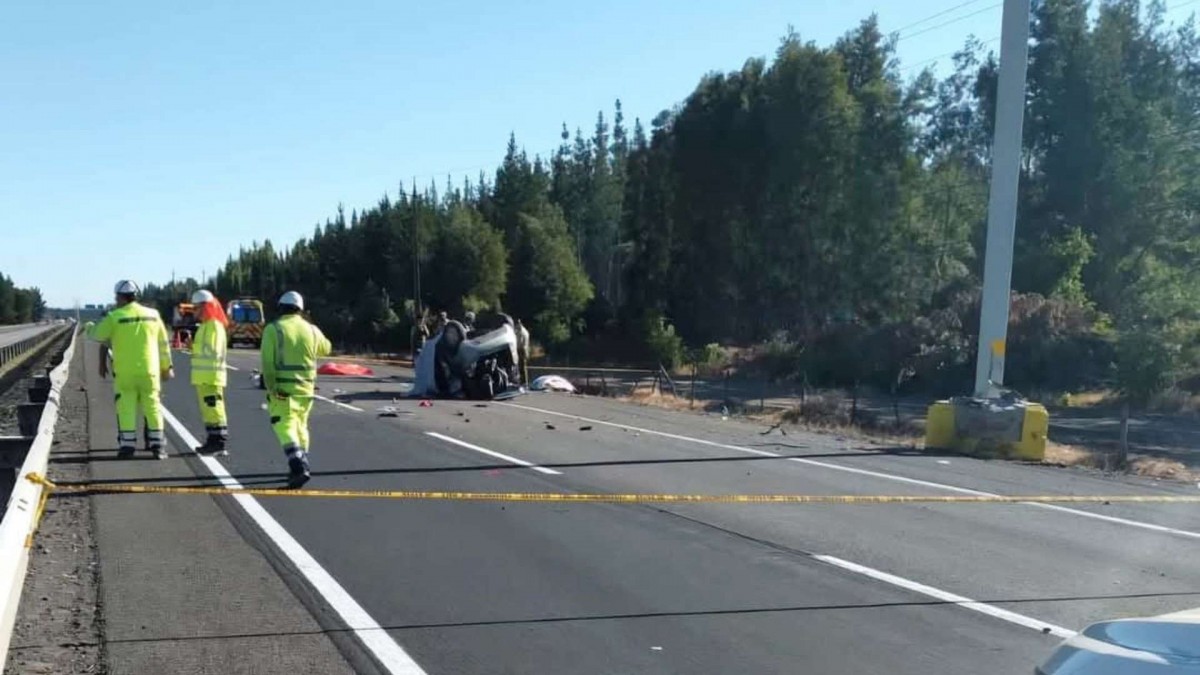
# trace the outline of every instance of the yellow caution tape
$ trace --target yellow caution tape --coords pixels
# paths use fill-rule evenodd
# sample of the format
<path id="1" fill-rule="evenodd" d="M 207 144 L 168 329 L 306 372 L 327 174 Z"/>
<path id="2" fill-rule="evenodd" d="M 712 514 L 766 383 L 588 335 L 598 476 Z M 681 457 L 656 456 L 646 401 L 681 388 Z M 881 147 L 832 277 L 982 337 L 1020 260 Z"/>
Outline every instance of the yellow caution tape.
<path id="1" fill-rule="evenodd" d="M 209 486 L 170 486 L 123 484 L 81 484 L 59 485 L 38 474 L 29 474 L 26 479 L 44 486 L 50 491 L 62 493 L 198 495 L 248 495 L 266 497 L 302 497 L 428 501 L 595 503 L 710 503 L 733 504 L 873 504 L 968 503 L 980 504 L 1055 503 L 1098 504 L 1159 503 L 1200 504 L 1200 495 L 1030 495 L 1020 496 L 990 495 L 847 495 L 779 494 L 661 494 L 482 492 L 257 488 Z"/>

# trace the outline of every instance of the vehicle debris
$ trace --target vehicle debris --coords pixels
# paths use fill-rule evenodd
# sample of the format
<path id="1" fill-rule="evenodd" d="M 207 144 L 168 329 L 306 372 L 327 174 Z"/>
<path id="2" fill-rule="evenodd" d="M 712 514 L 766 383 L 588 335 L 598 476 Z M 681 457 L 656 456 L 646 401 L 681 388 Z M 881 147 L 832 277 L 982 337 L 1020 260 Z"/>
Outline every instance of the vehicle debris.
<path id="1" fill-rule="evenodd" d="M 555 375 L 544 375 L 534 379 L 529 388 L 535 391 L 549 391 L 567 393 L 576 393 L 577 390 L 573 384 L 561 376 Z"/>

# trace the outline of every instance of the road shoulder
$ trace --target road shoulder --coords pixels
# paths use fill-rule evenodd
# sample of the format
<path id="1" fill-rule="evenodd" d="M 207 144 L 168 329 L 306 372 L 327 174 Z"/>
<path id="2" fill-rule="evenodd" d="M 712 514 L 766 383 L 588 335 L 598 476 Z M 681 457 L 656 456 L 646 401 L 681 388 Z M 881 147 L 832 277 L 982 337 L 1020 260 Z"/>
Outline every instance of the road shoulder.
<path id="1" fill-rule="evenodd" d="M 104 495 L 92 497 L 100 576 L 99 600 L 103 609 L 108 673 L 184 672 L 189 673 L 349 673 L 353 671 L 330 638 L 259 550 L 245 540 L 213 498 L 148 495 Z M 167 461 L 157 461 L 143 451 L 127 462 L 115 459 L 115 423 L 109 382 L 102 381 L 88 367 L 90 458 L 92 480 L 132 482 L 187 478 L 194 474 L 174 446 Z"/>
<path id="2" fill-rule="evenodd" d="M 41 522 L 32 552 L 5 672 L 12 675 L 31 673 L 103 673 L 103 616 L 98 597 L 98 568 L 91 498 L 70 496 L 52 499 Z M 83 385 L 82 354 L 77 349 L 63 394 L 50 460 L 49 477 L 56 481 L 86 481 L 91 477 L 88 460 L 87 403 Z"/>

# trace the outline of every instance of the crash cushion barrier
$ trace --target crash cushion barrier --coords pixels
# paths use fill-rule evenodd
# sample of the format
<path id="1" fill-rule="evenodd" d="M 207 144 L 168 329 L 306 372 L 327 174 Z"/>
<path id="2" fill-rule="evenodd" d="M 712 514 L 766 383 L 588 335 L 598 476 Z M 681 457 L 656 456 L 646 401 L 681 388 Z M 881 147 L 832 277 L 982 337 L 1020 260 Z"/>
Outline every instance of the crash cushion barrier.
<path id="1" fill-rule="evenodd" d="M 1040 461 L 1044 458 L 1049 426 L 1049 413 L 1042 404 L 1027 401 L 1004 399 L 981 399 L 962 397 L 934 402 L 928 410 L 925 441 L 926 448 L 950 450 L 975 456 L 1010 458 Z"/>
<path id="2" fill-rule="evenodd" d="M 74 333 L 60 363 L 50 373 L 50 392 L 27 455 L 18 473 L 18 479 L 0 522 L 0 670 L 6 659 L 27 569 L 32 538 L 47 493 L 43 484 L 27 479 L 32 475 L 45 475 L 58 417 L 62 390 L 66 382 L 73 354 L 79 337 Z"/>

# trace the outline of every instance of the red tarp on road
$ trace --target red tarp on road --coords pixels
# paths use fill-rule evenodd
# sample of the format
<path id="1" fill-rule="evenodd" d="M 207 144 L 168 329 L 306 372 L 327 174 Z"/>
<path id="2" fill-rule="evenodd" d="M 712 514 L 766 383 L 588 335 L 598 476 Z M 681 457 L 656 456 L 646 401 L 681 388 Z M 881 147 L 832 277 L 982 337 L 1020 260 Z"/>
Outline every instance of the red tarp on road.
<path id="1" fill-rule="evenodd" d="M 318 373 L 324 375 L 347 376 L 369 376 L 373 375 L 373 370 L 360 364 L 346 363 L 328 362 L 321 365 L 318 369 Z"/>

